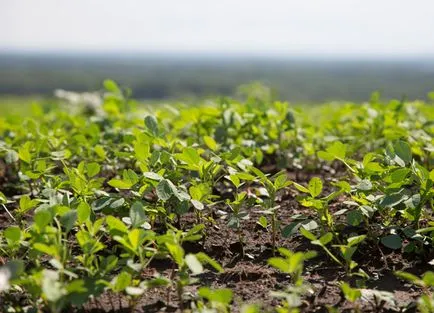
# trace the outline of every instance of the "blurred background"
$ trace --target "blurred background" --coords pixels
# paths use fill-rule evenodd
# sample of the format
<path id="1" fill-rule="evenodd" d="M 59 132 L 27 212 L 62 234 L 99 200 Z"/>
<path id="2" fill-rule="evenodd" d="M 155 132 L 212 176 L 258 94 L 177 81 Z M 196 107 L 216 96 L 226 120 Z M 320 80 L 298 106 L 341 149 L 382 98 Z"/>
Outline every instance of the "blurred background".
<path id="1" fill-rule="evenodd" d="M 395 1 L 389 0 L 231 0 L 208 1 L 204 0 L 162 0 L 156 1 L 134 0 L 0 0 L 0 99 L 11 101 L 17 97 L 52 97 L 54 90 L 60 88 L 73 91 L 90 91 L 100 89 L 103 79 L 110 78 L 132 89 L 134 98 L 146 100 L 162 99 L 199 98 L 216 95 L 234 96 L 239 85 L 254 81 L 261 82 L 273 89 L 279 98 L 298 103 L 310 103 L 335 100 L 344 101 L 367 101 L 372 91 L 380 91 L 383 99 L 426 99 L 434 87 L 434 2 L 430 0 Z"/>

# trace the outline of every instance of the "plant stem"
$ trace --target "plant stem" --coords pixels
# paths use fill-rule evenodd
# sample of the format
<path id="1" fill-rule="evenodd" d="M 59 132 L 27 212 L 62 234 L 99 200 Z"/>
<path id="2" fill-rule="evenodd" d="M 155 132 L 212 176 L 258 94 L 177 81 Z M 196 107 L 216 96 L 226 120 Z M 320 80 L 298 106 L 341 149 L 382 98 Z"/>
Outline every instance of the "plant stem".
<path id="1" fill-rule="evenodd" d="M 238 227 L 238 237 L 241 248 L 242 257 L 244 258 L 245 255 L 244 246 L 242 232 L 242 231 L 241 227 Z"/>
<path id="2" fill-rule="evenodd" d="M 275 255 L 276 239 L 276 215 L 277 214 L 273 213 L 272 218 L 272 250 L 273 256 Z"/>
<path id="3" fill-rule="evenodd" d="M 181 282 L 179 280 L 177 283 L 177 293 L 179 301 L 179 306 L 182 313 L 184 311 L 183 296 L 183 287 Z"/>
<path id="4" fill-rule="evenodd" d="M 16 221 L 16 219 L 14 217 L 3 203 L 2 205 L 3 207 L 8 214 L 13 220 L 15 223 Z"/>

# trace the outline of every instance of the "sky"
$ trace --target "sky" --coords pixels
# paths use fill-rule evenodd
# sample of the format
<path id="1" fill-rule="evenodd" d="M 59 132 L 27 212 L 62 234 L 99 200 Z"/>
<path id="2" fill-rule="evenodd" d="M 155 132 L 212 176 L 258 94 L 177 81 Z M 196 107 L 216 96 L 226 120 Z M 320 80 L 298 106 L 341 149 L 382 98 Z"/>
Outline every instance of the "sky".
<path id="1" fill-rule="evenodd" d="M 74 51 L 83 52 L 103 51 L 136 52 L 189 52 L 300 55 L 394 55 L 398 56 L 415 55 L 434 55 L 434 1 L 430 0 L 249 0 L 103 0 L 0 0 L 0 50 Z"/>

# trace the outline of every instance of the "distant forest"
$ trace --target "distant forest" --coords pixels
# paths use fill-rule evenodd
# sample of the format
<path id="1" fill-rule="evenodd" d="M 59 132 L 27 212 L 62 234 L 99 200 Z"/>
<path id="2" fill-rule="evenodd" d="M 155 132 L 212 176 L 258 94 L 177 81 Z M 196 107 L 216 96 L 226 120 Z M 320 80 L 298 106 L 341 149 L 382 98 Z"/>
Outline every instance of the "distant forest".
<path id="1" fill-rule="evenodd" d="M 272 59 L 248 57 L 222 57 L 183 55 L 178 56 L 97 55 L 11 54 L 3 53 L 0 57 L 0 95 L 52 95 L 54 90 L 59 88 L 76 91 L 100 90 L 102 81 L 107 78 L 113 79 L 119 83 L 132 89 L 134 97 L 140 99 L 160 99 L 186 97 L 200 97 L 216 95 L 233 95 L 237 86 L 253 81 L 260 81 L 274 89 L 281 99 L 297 102 L 311 102 L 335 100 L 361 101 L 366 100 L 373 91 L 380 91 L 383 98 L 393 98 L 424 99 L 429 91 L 434 90 L 434 60 L 359 60 L 293 59 Z"/>

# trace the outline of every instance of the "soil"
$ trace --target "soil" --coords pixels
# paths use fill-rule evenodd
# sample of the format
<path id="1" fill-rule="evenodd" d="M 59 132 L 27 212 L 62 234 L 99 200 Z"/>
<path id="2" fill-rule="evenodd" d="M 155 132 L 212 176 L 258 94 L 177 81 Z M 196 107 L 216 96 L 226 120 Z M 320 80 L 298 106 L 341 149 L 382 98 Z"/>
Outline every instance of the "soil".
<path id="1" fill-rule="evenodd" d="M 241 249 L 233 230 L 228 228 L 223 220 L 218 221 L 216 225 L 207 228 L 208 235 L 200 244 L 199 248 L 218 261 L 225 269 L 224 273 L 218 274 L 211 270 L 199 276 L 201 285 L 216 288 L 230 288 L 234 292 L 233 311 L 237 313 L 242 303 L 257 303 L 265 310 L 269 307 L 278 305 L 280 300 L 270 296 L 270 291 L 285 290 L 290 281 L 289 277 L 272 268 L 267 265 L 267 259 L 272 256 L 270 234 L 259 227 L 256 223 L 258 215 L 253 213 L 250 219 L 243 224 L 245 243 L 245 258 L 241 257 Z M 402 258 L 401 254 L 390 251 L 385 254 L 387 260 L 388 268 L 386 268 L 379 252 L 374 250 L 360 252 L 355 258 L 363 265 L 363 269 L 374 279 L 367 281 L 366 288 L 392 292 L 397 305 L 395 309 L 387 304 L 382 308 L 378 310 L 373 303 L 366 301 L 356 303 L 363 312 L 398 312 L 403 308 L 408 307 L 420 296 L 420 291 L 399 280 L 394 275 L 392 271 L 413 268 L 416 263 Z M 302 308 L 302 312 L 328 312 L 327 306 L 340 307 L 343 312 L 351 312 L 355 305 L 345 300 L 337 282 L 346 280 L 345 272 L 341 267 L 337 266 L 325 255 L 319 251 L 319 256 L 306 264 L 304 278 L 313 288 L 314 294 L 305 297 Z M 134 312 L 178 312 L 179 302 L 174 288 L 149 290 L 139 301 Z M 88 304 L 84 311 L 100 312 L 124 312 L 118 308 L 120 300 L 126 311 L 127 303 L 126 299 L 119 299 L 118 295 L 106 294 L 99 298 L 99 304 Z M 287 239 L 279 238 L 278 246 L 297 251 L 303 251 L 316 249 L 303 237 L 296 236 Z M 165 261 L 160 263 L 153 262 L 144 277 L 151 277 L 154 270 L 165 276 L 170 278 L 173 266 L 170 262 Z M 282 208 L 280 217 L 282 224 L 289 223 L 293 214 L 293 209 L 299 206 L 293 201 L 286 201 L 286 210 Z M 198 252 L 198 246 L 194 244 L 184 245 L 186 252 Z M 186 293 L 194 293 L 200 285 L 194 285 L 186 288 Z M 188 224 L 194 220 L 192 215 L 183 216 L 183 223 Z M 418 274 L 422 273 L 425 269 L 417 269 Z M 114 309 L 110 303 L 115 303 Z M 363 262 L 368 258 L 370 262 Z M 184 307 L 188 307 L 187 300 Z M 117 300 L 108 300 L 113 297 Z"/>
<path id="2" fill-rule="evenodd" d="M 318 256 L 305 264 L 305 281 L 311 285 L 314 293 L 304 297 L 304 301 L 301 308 L 301 312 L 328 312 L 328 307 L 339 307 L 341 312 L 351 312 L 356 305 L 364 312 L 399 312 L 408 307 L 410 312 L 416 310 L 410 308 L 421 292 L 417 289 L 398 279 L 392 274 L 396 270 L 407 270 L 419 275 L 428 269 L 421 266 L 413 256 L 407 258 L 402 254 L 370 243 L 362 245 L 356 254 L 354 259 L 371 278 L 366 281 L 366 289 L 382 290 L 392 292 L 396 305 L 385 303 L 377 305 L 372 300 L 360 301 L 355 304 L 349 303 L 340 292 L 339 281 L 348 281 L 354 286 L 357 278 L 348 279 L 342 267 L 338 266 L 316 246 L 312 246 L 309 241 L 297 234 L 286 238 L 279 236 L 277 246 L 297 251 L 318 250 Z M 234 292 L 233 312 L 237 312 L 242 303 L 258 303 L 264 311 L 271 306 L 277 306 L 280 300 L 270 296 L 270 291 L 283 290 L 289 285 L 290 278 L 267 265 L 267 259 L 272 257 L 271 234 L 257 224 L 260 214 L 257 208 L 250 208 L 249 218 L 242 223 L 245 256 L 243 258 L 237 234 L 227 226 L 227 219 L 216 217 L 214 224 L 206 223 L 206 237 L 196 243 L 184 244 L 185 253 L 203 251 L 220 263 L 225 269 L 225 273 L 217 274 L 211 269 L 198 277 L 202 286 L 209 286 L 213 288 L 229 288 Z M 139 300 L 133 312 L 179 312 L 179 301 L 174 287 L 149 289 Z M 127 299 L 119 295 L 105 293 L 97 299 L 90 301 L 82 308 L 75 311 L 82 312 L 131 312 Z M 301 206 L 295 199 L 297 192 L 291 188 L 280 195 L 279 223 L 284 226 L 292 222 L 295 215 L 314 216 L 314 212 Z M 174 266 L 170 261 L 162 260 L 152 262 L 143 274 L 143 278 L 150 277 L 157 271 L 162 275 L 170 277 Z M 298 175 L 289 173 L 290 178 L 297 176 L 297 182 L 304 184 L 313 176 L 321 176 L 324 181 L 329 182 L 339 176 L 335 173 L 308 174 Z M 180 223 L 185 230 L 196 222 L 196 217 L 189 213 L 182 216 Z M 0 230 L 9 225 L 10 219 L 4 210 L 0 210 Z M 186 288 L 185 307 L 189 307 L 188 294 L 196 291 L 200 284 L 196 284 Z M 330 210 L 339 211 L 343 199 L 337 199 Z M 325 187 L 331 184 L 325 183 Z"/>

